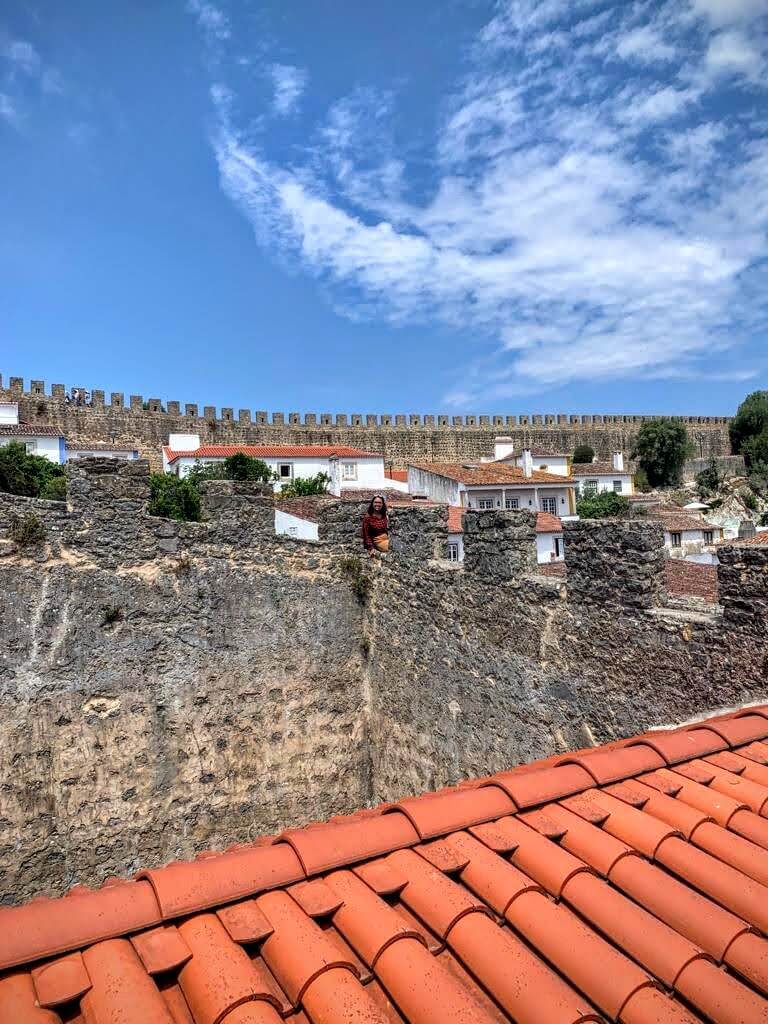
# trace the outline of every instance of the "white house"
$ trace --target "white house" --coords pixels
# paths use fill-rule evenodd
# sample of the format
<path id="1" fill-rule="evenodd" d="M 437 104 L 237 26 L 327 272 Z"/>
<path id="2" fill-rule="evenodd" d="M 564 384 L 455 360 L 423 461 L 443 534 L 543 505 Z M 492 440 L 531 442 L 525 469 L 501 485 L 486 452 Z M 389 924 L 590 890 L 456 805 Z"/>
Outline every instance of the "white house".
<path id="1" fill-rule="evenodd" d="M 312 478 L 322 472 L 331 478 L 330 492 L 338 495 L 349 489 L 380 490 L 391 489 L 392 481 L 385 478 L 383 455 L 347 446 L 231 445 L 201 445 L 198 434 L 171 434 L 167 445 L 163 447 L 163 463 L 165 471 L 184 477 L 197 463 L 210 464 L 224 461 L 228 456 L 241 453 L 264 461 L 276 475 L 276 490 L 298 478 Z"/>
<path id="2" fill-rule="evenodd" d="M 634 493 L 634 467 L 626 461 L 622 452 L 614 452 L 610 462 L 604 462 L 580 463 L 571 465 L 571 475 L 576 479 L 581 497 L 608 491 L 613 491 L 628 497 Z"/>
<path id="3" fill-rule="evenodd" d="M 66 447 L 65 438 L 57 428 L 19 422 L 18 403 L 2 402 L 0 406 L 0 447 L 14 441 L 22 443 L 28 453 L 43 457 L 60 466 L 66 462 Z"/>
<path id="4" fill-rule="evenodd" d="M 564 561 L 564 543 L 562 522 L 559 517 L 545 512 L 541 512 L 537 515 L 536 528 L 536 540 L 537 564 L 543 564 Z"/>
<path id="5" fill-rule="evenodd" d="M 566 453 L 549 453 L 536 449 L 529 449 L 533 469 L 565 477 L 570 475 L 571 457 Z M 495 448 L 494 461 L 502 462 L 522 468 L 524 460 L 524 450 L 515 452 L 512 439 L 498 436 L 495 440 Z"/>
<path id="6" fill-rule="evenodd" d="M 93 457 L 104 457 L 122 460 L 134 460 L 139 458 L 140 454 L 139 450 L 129 445 L 125 446 L 115 444 L 110 442 L 89 444 L 67 442 L 66 447 L 67 461 Z"/>
<path id="7" fill-rule="evenodd" d="M 277 504 L 275 508 L 275 533 L 290 536 L 298 539 L 315 541 L 319 540 L 318 503 L 318 498 L 297 498 L 295 499 L 285 499 Z"/>
<path id="8" fill-rule="evenodd" d="M 649 510 L 649 517 L 660 521 L 663 529 L 665 546 L 671 557 L 703 561 L 715 561 L 713 546 L 723 539 L 723 529 L 709 523 L 696 513 L 679 510 L 660 508 Z"/>
<path id="9" fill-rule="evenodd" d="M 409 464 L 408 469 L 408 484 L 411 495 L 422 495 L 433 501 L 463 508 L 525 510 L 567 517 L 575 517 L 575 482 L 569 478 L 534 469 L 530 452 L 524 450 L 522 467 L 512 466 L 505 462 L 441 463 Z"/>
<path id="10" fill-rule="evenodd" d="M 463 518 L 464 510 L 461 506 L 449 506 L 448 510 L 447 533 L 448 533 L 446 555 L 448 560 L 456 562 L 464 560 Z"/>

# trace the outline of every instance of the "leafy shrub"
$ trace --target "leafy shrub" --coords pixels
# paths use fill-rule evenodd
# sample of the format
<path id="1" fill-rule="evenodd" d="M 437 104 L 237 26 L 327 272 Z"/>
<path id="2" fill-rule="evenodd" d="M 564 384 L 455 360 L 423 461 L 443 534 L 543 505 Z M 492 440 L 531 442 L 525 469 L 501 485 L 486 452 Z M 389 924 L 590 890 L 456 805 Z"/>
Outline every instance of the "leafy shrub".
<path id="1" fill-rule="evenodd" d="M 768 512 L 763 512 L 760 518 L 760 526 L 768 526 Z"/>
<path id="2" fill-rule="evenodd" d="M 752 471 L 756 470 L 758 466 L 764 466 L 768 465 L 768 427 L 762 432 L 751 437 L 743 442 L 742 450 L 747 467 Z"/>
<path id="3" fill-rule="evenodd" d="M 322 472 L 311 478 L 296 478 L 289 484 L 281 488 L 280 495 L 281 498 L 291 498 L 326 494 L 331 478 L 326 474 Z"/>
<path id="4" fill-rule="evenodd" d="M 625 518 L 629 516 L 629 500 L 613 491 L 605 491 L 598 494 L 584 497 L 577 502 L 577 513 L 582 519 Z"/>
<path id="5" fill-rule="evenodd" d="M 645 422 L 638 433 L 632 454 L 632 458 L 637 458 L 651 485 L 655 487 L 667 487 L 681 482 L 683 465 L 689 453 L 690 449 L 686 428 L 681 422 L 667 418 Z"/>
<path id="6" fill-rule="evenodd" d="M 739 493 L 739 497 L 746 508 L 751 511 L 756 511 L 758 506 L 757 498 L 753 491 L 746 489 L 742 489 Z"/>
<path id="7" fill-rule="evenodd" d="M 706 469 L 696 474 L 695 481 L 699 498 L 704 499 L 714 494 L 719 490 L 723 480 L 723 475 L 719 472 L 716 459 L 712 456 Z"/>
<path id="8" fill-rule="evenodd" d="M 43 499 L 57 501 L 66 501 L 67 495 L 67 482 L 66 478 L 63 474 L 59 476 L 51 476 L 43 485 L 38 496 Z"/>
<path id="9" fill-rule="evenodd" d="M 116 606 L 105 606 L 102 610 L 102 616 L 101 623 L 102 627 L 106 627 L 123 620 L 124 616 L 122 609 Z"/>
<path id="10" fill-rule="evenodd" d="M 8 530 L 9 538 L 20 548 L 32 547 L 44 543 L 46 536 L 45 526 L 35 514 L 30 512 L 22 516 L 12 515 Z"/>
<path id="11" fill-rule="evenodd" d="M 747 396 L 740 405 L 729 429 L 731 444 L 735 454 L 744 453 L 748 466 L 751 453 L 747 449 L 748 442 L 762 434 L 768 430 L 768 391 L 756 391 Z"/>
<path id="12" fill-rule="evenodd" d="M 266 482 L 271 482 L 274 478 L 274 473 L 264 461 L 247 455 L 243 453 L 237 453 L 224 459 L 224 479 L 243 480 L 250 480 Z"/>
<path id="13" fill-rule="evenodd" d="M 150 499 L 148 509 L 150 515 L 185 521 L 200 522 L 200 495 L 196 485 L 188 478 L 180 478 L 173 474 L 156 473 L 150 476 Z"/>
<path id="14" fill-rule="evenodd" d="M 41 496 L 41 492 L 48 482 L 55 478 L 65 479 L 63 468 L 40 456 L 27 453 L 25 446 L 17 441 L 0 447 L 0 491 L 32 497 Z"/>
<path id="15" fill-rule="evenodd" d="M 635 488 L 642 493 L 650 492 L 651 488 L 646 471 L 642 467 L 638 467 L 634 475 Z"/>
<path id="16" fill-rule="evenodd" d="M 576 464 L 593 463 L 595 453 L 593 448 L 587 444 L 581 444 L 576 447 L 573 456 L 573 462 Z"/>
<path id="17" fill-rule="evenodd" d="M 362 561 L 359 556 L 344 556 L 339 561 L 339 567 L 341 571 L 350 581 L 353 591 L 361 603 L 365 603 L 371 591 L 371 580 L 364 570 Z"/>

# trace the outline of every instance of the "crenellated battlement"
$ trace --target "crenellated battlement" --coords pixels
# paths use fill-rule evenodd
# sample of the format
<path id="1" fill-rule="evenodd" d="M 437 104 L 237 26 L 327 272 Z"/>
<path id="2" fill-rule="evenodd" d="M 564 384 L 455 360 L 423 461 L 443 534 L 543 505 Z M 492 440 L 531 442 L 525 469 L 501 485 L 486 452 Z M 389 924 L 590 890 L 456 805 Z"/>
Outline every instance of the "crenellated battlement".
<path id="1" fill-rule="evenodd" d="M 198 432 L 204 443 L 348 443 L 383 453 L 388 461 L 400 466 L 410 459 L 432 461 L 477 458 L 493 454 L 493 438 L 501 432 L 510 435 L 520 445 L 532 444 L 551 451 L 572 450 L 578 443 L 590 443 L 602 456 L 617 448 L 627 449 L 643 422 L 660 418 L 652 415 L 564 414 L 477 415 L 473 414 L 287 413 L 183 403 L 173 400 L 111 392 L 108 401 L 104 390 L 53 384 L 49 391 L 43 380 L 31 380 L 27 388 L 22 377 L 0 378 L 0 399 L 19 401 L 24 420 L 57 426 L 73 441 L 135 443 L 156 468 L 160 461 L 159 449 L 172 432 Z M 729 454 L 728 417 L 682 416 L 676 417 L 688 427 L 698 456 Z"/>

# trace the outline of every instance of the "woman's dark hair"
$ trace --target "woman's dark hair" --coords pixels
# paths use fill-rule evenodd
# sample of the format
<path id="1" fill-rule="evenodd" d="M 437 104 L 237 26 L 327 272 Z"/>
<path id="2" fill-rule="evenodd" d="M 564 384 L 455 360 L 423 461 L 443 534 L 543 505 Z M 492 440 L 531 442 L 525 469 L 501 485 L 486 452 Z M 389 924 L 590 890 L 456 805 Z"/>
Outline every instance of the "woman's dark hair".
<path id="1" fill-rule="evenodd" d="M 369 515 L 378 515 L 374 508 L 374 502 L 376 499 L 380 499 L 382 503 L 382 509 L 380 515 L 387 516 L 387 507 L 385 499 L 382 495 L 374 495 L 369 504 L 368 511 Z"/>

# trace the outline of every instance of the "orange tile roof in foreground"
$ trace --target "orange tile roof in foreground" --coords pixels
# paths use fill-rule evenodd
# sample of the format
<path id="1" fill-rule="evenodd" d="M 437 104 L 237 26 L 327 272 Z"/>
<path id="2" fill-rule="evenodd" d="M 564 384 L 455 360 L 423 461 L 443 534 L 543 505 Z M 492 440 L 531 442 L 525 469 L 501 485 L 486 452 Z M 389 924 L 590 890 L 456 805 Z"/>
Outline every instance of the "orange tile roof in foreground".
<path id="1" fill-rule="evenodd" d="M 631 1024 L 681 1024 L 707 1020 L 723 1024 L 759 1024 L 768 1016 L 768 704 L 677 729 L 650 732 L 628 740 L 546 760 L 416 798 L 283 833 L 251 844 L 142 872 L 132 881 L 110 881 L 96 891 L 79 887 L 65 897 L 0 910 L 0 1020 L 5 1024 L 266 1024 L 404 1024 L 567 1024 L 608 1020 Z"/>
<path id="2" fill-rule="evenodd" d="M 341 458 L 384 458 L 377 453 L 348 446 L 289 446 L 278 445 L 262 446 L 240 445 L 205 445 L 193 450 L 175 451 L 166 445 L 163 450 L 169 462 L 173 462 L 180 458 L 223 458 L 240 453 L 256 458 L 327 458 L 335 455 Z"/>

